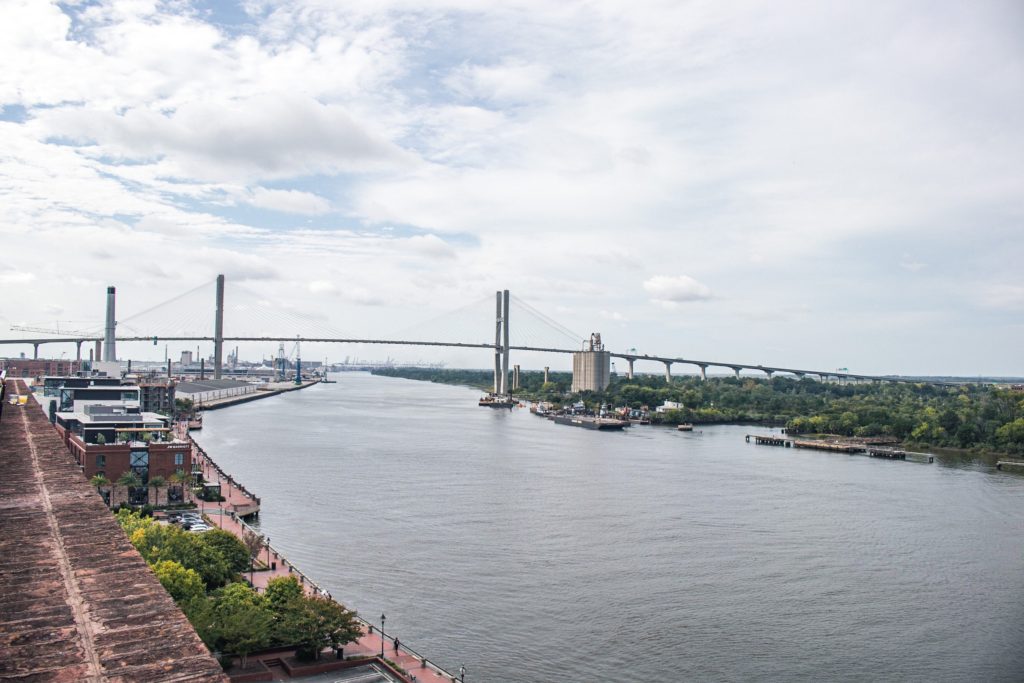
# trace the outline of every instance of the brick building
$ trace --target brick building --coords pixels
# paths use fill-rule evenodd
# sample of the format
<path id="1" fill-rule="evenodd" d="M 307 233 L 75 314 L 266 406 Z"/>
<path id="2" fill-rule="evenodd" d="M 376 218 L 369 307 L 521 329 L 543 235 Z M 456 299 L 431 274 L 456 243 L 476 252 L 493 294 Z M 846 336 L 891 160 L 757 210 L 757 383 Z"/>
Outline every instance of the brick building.
<path id="1" fill-rule="evenodd" d="M 41 359 L 7 358 L 0 360 L 0 370 L 8 370 L 8 378 L 30 378 L 63 375 L 73 375 L 81 369 L 81 362 L 67 359 Z"/>

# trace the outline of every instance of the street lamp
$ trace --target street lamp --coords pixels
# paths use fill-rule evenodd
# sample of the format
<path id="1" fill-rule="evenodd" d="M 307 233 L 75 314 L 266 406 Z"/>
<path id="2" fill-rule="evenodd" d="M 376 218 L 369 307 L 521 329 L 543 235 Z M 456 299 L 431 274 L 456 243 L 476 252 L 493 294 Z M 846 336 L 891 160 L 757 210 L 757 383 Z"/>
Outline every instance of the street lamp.
<path id="1" fill-rule="evenodd" d="M 384 628 L 386 616 L 383 612 L 380 617 L 381 621 L 381 658 L 384 659 Z"/>

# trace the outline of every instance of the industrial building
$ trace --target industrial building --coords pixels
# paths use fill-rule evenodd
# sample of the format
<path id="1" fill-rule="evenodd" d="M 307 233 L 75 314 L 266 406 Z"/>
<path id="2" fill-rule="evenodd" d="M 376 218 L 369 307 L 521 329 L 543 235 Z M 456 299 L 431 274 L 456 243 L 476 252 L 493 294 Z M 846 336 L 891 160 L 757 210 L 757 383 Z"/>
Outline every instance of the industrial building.
<path id="1" fill-rule="evenodd" d="M 610 352 L 604 350 L 600 333 L 592 333 L 586 350 L 573 353 L 573 376 L 571 391 L 575 393 L 586 391 L 604 391 L 610 383 Z"/>

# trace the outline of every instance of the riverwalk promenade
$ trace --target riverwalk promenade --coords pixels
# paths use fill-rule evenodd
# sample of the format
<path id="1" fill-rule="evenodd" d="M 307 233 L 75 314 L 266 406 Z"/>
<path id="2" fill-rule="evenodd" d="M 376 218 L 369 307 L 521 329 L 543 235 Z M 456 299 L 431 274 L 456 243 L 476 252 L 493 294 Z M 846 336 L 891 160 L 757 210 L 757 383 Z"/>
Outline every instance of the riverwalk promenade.
<path id="1" fill-rule="evenodd" d="M 243 541 L 248 537 L 263 538 L 263 546 L 256 555 L 256 564 L 260 569 L 245 575 L 257 591 L 265 591 L 270 579 L 292 576 L 296 578 L 307 594 L 324 596 L 333 599 L 329 593 L 290 562 L 257 530 L 248 525 L 242 518 L 248 516 L 253 509 L 259 510 L 259 498 L 236 482 L 229 474 L 223 471 L 194 439 L 188 437 L 191 443 L 194 471 L 201 471 L 206 482 L 220 482 L 224 501 L 210 502 L 193 497 L 191 499 L 212 525 L 234 534 Z M 343 655 L 347 658 L 370 658 L 383 656 L 406 672 L 402 679 L 408 683 L 452 683 L 459 680 L 457 676 L 438 666 L 403 643 L 399 634 L 381 633 L 380 628 L 361 618 L 362 634 L 358 640 L 345 646 Z"/>

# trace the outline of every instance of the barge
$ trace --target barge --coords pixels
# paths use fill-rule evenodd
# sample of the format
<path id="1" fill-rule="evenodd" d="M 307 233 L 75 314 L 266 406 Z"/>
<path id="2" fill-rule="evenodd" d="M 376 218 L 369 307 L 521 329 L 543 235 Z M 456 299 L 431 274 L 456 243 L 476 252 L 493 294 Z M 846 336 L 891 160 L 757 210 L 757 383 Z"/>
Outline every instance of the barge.
<path id="1" fill-rule="evenodd" d="M 630 425 L 629 421 L 612 418 L 575 415 L 554 415 L 551 419 L 557 424 L 574 426 L 597 430 L 621 430 Z"/>

